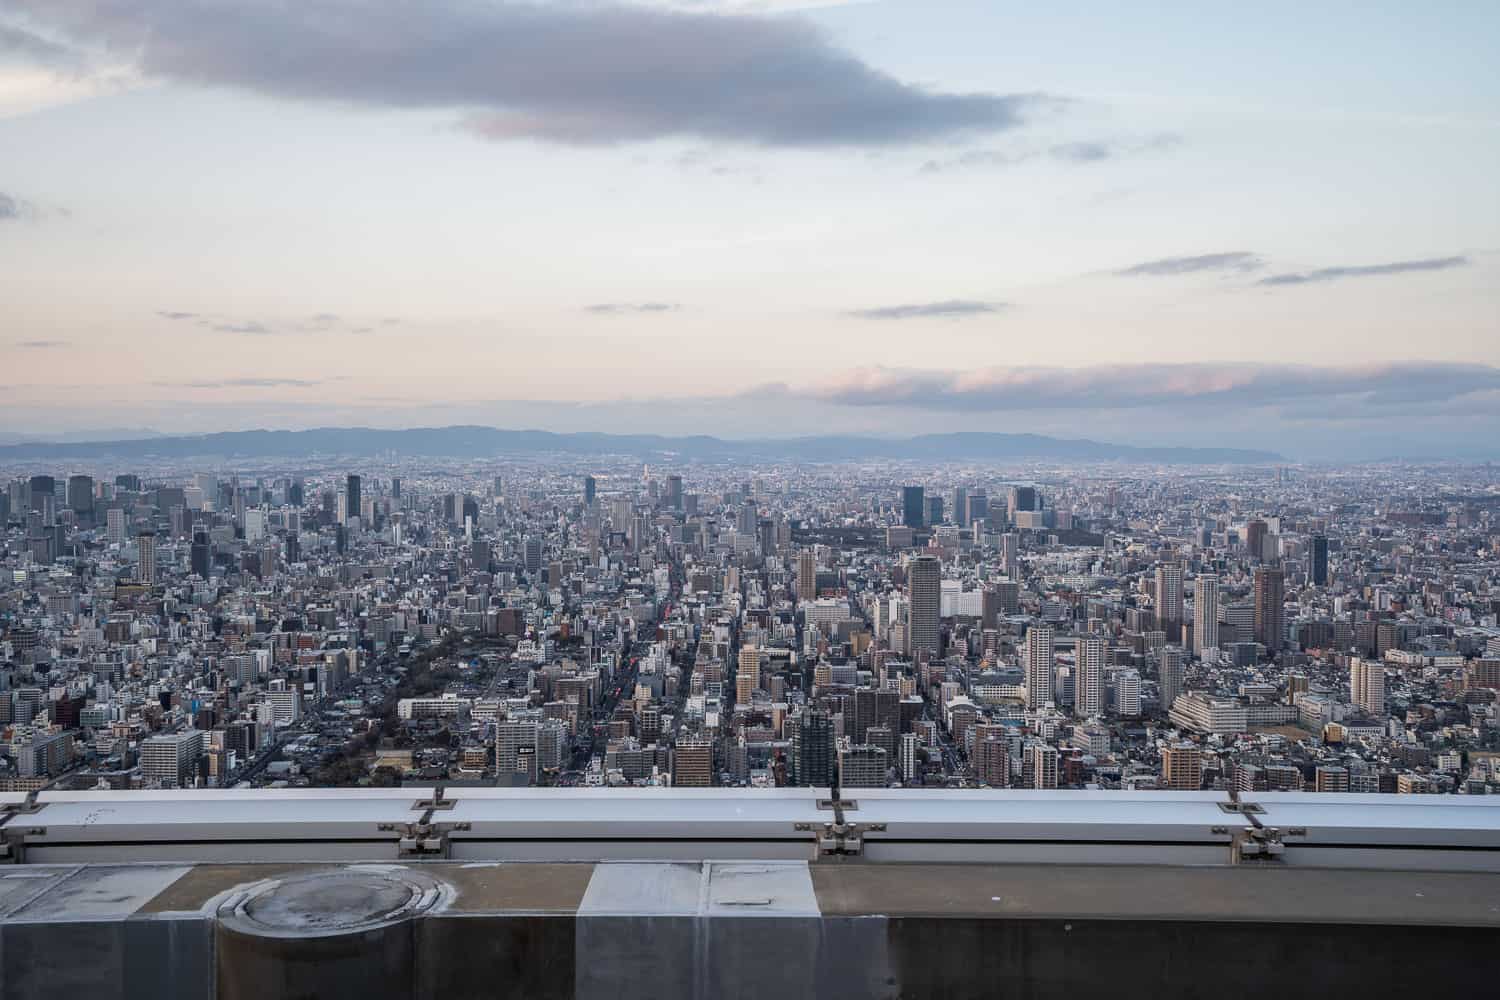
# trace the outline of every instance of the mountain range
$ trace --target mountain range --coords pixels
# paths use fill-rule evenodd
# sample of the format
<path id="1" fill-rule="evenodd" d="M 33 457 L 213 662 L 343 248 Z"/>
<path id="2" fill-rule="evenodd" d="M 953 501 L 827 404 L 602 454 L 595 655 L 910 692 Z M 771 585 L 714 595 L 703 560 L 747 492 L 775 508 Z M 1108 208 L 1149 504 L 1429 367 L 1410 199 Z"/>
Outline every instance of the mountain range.
<path id="1" fill-rule="evenodd" d="M 884 459 L 942 461 L 1044 459 L 1179 464 L 1262 464 L 1283 460 L 1272 451 L 1227 448 L 1143 447 L 1037 435 L 976 432 L 929 434 L 900 439 L 854 436 L 813 436 L 782 439 L 728 440 L 707 436 L 623 435 L 591 432 L 561 433 L 467 425 L 393 430 L 361 427 L 239 431 L 194 435 L 90 441 L 31 442 L 0 446 L 0 460 L 115 458 L 306 458 L 316 456 L 365 456 L 383 454 L 469 458 L 524 454 L 633 455 L 701 460 L 783 460 L 829 462 Z"/>

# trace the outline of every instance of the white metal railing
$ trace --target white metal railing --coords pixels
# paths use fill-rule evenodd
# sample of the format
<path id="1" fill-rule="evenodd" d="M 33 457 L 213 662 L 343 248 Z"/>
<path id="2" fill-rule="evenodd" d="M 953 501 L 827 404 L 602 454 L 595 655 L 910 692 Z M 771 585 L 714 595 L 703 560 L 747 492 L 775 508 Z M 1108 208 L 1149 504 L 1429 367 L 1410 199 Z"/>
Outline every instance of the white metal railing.
<path id="1" fill-rule="evenodd" d="M 0 835 L 10 859 L 28 863 L 152 861 L 375 860 L 428 857 L 464 860 L 607 860 L 802 859 L 840 855 L 876 862 L 1041 862 L 1219 864 L 1230 863 L 1500 871 L 1500 797 L 1276 793 L 1180 792 L 844 789 L 836 801 L 831 789 L 513 789 L 423 786 L 391 789 L 323 789 L 41 792 L 32 796 L 0 793 Z"/>

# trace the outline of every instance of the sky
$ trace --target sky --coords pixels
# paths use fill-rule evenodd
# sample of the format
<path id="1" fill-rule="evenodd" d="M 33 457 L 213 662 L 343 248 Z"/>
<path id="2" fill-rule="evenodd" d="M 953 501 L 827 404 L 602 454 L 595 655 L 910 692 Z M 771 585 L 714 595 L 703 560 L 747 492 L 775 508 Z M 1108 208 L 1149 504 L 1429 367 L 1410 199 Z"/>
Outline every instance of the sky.
<path id="1" fill-rule="evenodd" d="M 1030 4 L 977 0 L 583 2 L 579 0 L 8 0 L 0 6 L 0 438 L 112 432 L 453 424 L 773 438 L 818 433 L 1032 432 L 1130 443 L 1268 447 L 1298 458 L 1500 455 L 1500 5 L 1482 3 Z"/>

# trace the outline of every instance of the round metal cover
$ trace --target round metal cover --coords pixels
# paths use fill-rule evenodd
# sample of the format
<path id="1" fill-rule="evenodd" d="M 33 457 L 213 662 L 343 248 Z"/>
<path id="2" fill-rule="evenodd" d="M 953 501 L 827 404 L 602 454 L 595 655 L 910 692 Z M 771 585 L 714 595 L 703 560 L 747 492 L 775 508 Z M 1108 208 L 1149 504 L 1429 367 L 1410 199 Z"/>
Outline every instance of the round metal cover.
<path id="1" fill-rule="evenodd" d="M 258 936 L 285 937 L 327 936 L 356 933 L 397 923 L 428 911 L 443 895 L 440 884 L 428 876 L 409 870 L 375 870 L 347 869 L 307 874 L 271 881 L 225 901 L 218 914 L 220 921 L 241 933 Z"/>

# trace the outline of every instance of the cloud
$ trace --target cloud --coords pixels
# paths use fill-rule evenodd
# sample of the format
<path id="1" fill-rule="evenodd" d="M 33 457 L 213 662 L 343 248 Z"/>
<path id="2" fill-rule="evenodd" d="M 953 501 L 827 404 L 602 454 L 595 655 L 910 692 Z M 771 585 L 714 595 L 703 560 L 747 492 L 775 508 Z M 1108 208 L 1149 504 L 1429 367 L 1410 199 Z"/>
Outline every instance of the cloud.
<path id="1" fill-rule="evenodd" d="M 1338 266 L 1319 269 L 1311 271 L 1277 274 L 1261 279 L 1257 284 L 1264 286 L 1277 286 L 1298 285 L 1339 280 L 1347 278 L 1371 277 L 1444 270 L 1465 266 L 1470 262 L 1467 256 L 1451 256 L 1449 257 L 1411 260 L 1372 265 Z"/>
<path id="2" fill-rule="evenodd" d="M 941 93 L 903 82 L 840 49 L 813 23 L 802 19 L 649 8 L 628 4 L 429 1 L 419 5 L 339 0 L 231 4 L 200 0 L 11 0 L 13 6 L 71 41 L 98 44 L 133 57 L 145 76 L 210 87 L 232 87 L 278 97 L 380 107 L 462 110 L 472 131 L 494 140 L 527 139 L 573 144 L 604 144 L 683 136 L 792 147 L 882 146 L 913 143 L 1015 128 L 1032 109 L 1056 102 L 1039 94 Z"/>
<path id="3" fill-rule="evenodd" d="M 160 310 L 156 314 L 162 318 L 174 321 L 196 319 L 198 314 L 193 312 Z"/>
<path id="4" fill-rule="evenodd" d="M 844 405 L 984 412 L 1060 409 L 1104 410 L 1155 407 L 1257 407 L 1296 404 L 1335 409 L 1352 401 L 1373 406 L 1411 405 L 1500 390 L 1500 367 L 1414 361 L 1376 365 L 1337 367 L 1248 364 L 1159 364 L 1098 366 L 1085 368 L 1007 367 L 957 371 L 906 370 L 879 367 L 856 369 L 820 384 L 792 390 L 795 395 Z"/>
<path id="5" fill-rule="evenodd" d="M 227 322 L 213 323 L 208 327 L 217 332 L 250 335 L 268 335 L 274 331 L 257 321 L 246 321 L 244 322 Z"/>
<path id="6" fill-rule="evenodd" d="M 1223 271 L 1244 272 L 1256 270 L 1264 266 L 1264 261 L 1256 254 L 1246 251 L 1233 251 L 1192 256 L 1165 258 L 1140 263 L 1114 272 L 1116 276 L 1128 277 L 1145 276 L 1169 276 L 1211 271 Z"/>
<path id="7" fill-rule="evenodd" d="M 1013 150 L 973 149 L 943 160 L 927 160 L 920 169 L 922 173 L 932 174 L 955 170 L 1009 167 L 1040 160 L 1048 160 L 1064 164 L 1085 165 L 1135 154 L 1169 149 L 1181 143 L 1181 137 L 1171 133 L 1164 133 L 1142 139 L 1077 141 L 1059 143 L 1043 148 Z"/>
<path id="8" fill-rule="evenodd" d="M 76 54 L 74 50 L 28 30 L 0 22 L 0 54 L 20 57 L 29 61 L 55 66 L 72 65 L 76 60 Z"/>
<path id="9" fill-rule="evenodd" d="M 601 315 L 658 314 L 678 311 L 682 308 L 680 304 L 660 302 L 643 302 L 641 303 L 607 303 L 590 305 L 585 307 L 585 311 Z"/>
<path id="10" fill-rule="evenodd" d="M 153 384 L 161 387 L 174 388 L 209 389 L 236 388 L 270 388 L 287 387 L 300 388 L 313 387 L 322 384 L 322 380 L 312 380 L 292 378 L 262 377 L 244 377 L 229 379 L 180 382 L 160 381 Z"/>
<path id="11" fill-rule="evenodd" d="M 12 196 L 4 192 L 0 192 L 0 223 L 24 220 L 36 220 L 44 214 L 40 208 L 33 203 Z"/>
<path id="12" fill-rule="evenodd" d="M 1001 312 L 1011 307 L 1005 303 L 964 300 L 946 300 L 934 302 L 859 309 L 847 311 L 846 315 L 855 318 L 873 320 L 898 320 L 928 318 L 961 318 Z"/>
<path id="13" fill-rule="evenodd" d="M 15 346 L 27 349 L 51 349 L 62 348 L 70 346 L 70 342 L 65 340 L 39 339 L 15 342 Z"/>

